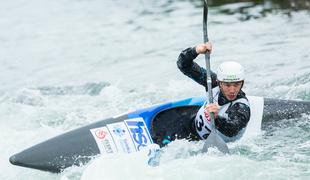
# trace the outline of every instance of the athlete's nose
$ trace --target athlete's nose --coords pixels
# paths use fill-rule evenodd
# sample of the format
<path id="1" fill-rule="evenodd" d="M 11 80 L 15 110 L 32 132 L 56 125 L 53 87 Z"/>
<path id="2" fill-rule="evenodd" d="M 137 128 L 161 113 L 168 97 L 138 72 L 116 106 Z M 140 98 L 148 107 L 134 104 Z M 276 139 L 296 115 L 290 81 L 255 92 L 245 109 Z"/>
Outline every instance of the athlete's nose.
<path id="1" fill-rule="evenodd" d="M 230 86 L 228 89 L 229 93 L 232 94 L 236 94 L 237 88 L 233 86 Z"/>

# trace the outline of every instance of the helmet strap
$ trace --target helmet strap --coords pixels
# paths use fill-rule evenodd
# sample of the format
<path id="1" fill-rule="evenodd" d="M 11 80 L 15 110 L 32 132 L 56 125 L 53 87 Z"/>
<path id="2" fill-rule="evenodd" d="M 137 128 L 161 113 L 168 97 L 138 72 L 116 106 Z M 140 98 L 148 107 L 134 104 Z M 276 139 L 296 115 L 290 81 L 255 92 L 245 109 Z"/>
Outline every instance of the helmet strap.
<path id="1" fill-rule="evenodd" d="M 241 92 L 241 88 L 242 89 L 244 84 L 244 80 L 242 80 L 242 84 L 240 90 Z"/>

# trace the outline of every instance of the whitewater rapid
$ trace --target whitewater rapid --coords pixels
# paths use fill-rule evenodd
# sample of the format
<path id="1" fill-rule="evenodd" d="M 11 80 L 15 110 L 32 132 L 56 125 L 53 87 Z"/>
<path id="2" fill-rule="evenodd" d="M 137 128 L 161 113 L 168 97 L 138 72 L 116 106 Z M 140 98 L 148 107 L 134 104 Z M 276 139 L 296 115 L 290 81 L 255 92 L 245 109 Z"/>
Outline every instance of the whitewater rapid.
<path id="1" fill-rule="evenodd" d="M 120 0 L 108 1 L 93 0 L 89 1 L 70 0 L 60 1 L 14 0 L 0 3 L 0 43 L 0 70 L 1 74 L 0 99 L 0 179 L 13 180 L 60 179 L 79 180 L 86 166 L 70 168 L 59 174 L 55 174 L 14 166 L 8 162 L 8 158 L 15 153 L 54 136 L 101 119 L 155 104 L 205 94 L 204 89 L 182 74 L 176 67 L 176 60 L 181 50 L 202 42 L 202 9 L 198 1 L 149 1 L 145 0 L 126 2 Z M 310 52 L 310 31 L 309 14 L 307 10 L 292 11 L 271 6 L 272 11 L 263 13 L 264 5 L 255 5 L 251 2 L 230 4 L 210 8 L 209 21 L 209 37 L 215 47 L 210 61 L 213 69 L 222 62 L 228 60 L 236 60 L 246 67 L 246 83 L 244 89 L 247 94 L 274 98 L 310 100 Z M 262 131 L 256 136 L 229 145 L 233 155 L 223 156 L 215 151 L 208 154 L 198 154 L 198 149 L 202 146 L 201 142 L 176 141 L 166 148 L 159 167 L 153 168 L 146 166 L 139 155 L 135 158 L 122 157 L 117 160 L 111 160 L 93 176 L 110 179 L 225 179 L 308 179 L 310 175 L 310 117 L 306 115 L 299 119 L 285 120 L 278 123 L 264 125 Z M 204 67 L 203 56 L 195 60 Z"/>

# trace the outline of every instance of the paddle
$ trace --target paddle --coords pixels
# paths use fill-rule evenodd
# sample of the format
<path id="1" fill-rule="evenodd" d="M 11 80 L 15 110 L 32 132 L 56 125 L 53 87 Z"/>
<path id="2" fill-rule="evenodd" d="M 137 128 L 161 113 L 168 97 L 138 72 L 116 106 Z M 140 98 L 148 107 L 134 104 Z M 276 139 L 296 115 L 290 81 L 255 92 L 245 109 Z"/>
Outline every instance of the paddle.
<path id="1" fill-rule="evenodd" d="M 210 112 L 211 122 L 211 132 L 210 134 L 207 138 L 205 142 L 203 147 L 202 152 L 207 152 L 209 147 L 216 147 L 222 152 L 226 154 L 229 153 L 228 147 L 224 140 L 219 136 L 215 127 L 214 118 L 214 113 Z M 213 104 L 213 96 L 211 83 L 212 83 L 211 77 L 210 58 L 210 54 L 211 53 L 207 52 L 205 54 L 205 58 L 207 74 L 207 85 L 208 91 L 209 103 Z M 203 20 L 203 27 L 204 43 L 208 42 L 207 24 L 208 14 L 208 7 L 207 0 L 204 1 Z"/>

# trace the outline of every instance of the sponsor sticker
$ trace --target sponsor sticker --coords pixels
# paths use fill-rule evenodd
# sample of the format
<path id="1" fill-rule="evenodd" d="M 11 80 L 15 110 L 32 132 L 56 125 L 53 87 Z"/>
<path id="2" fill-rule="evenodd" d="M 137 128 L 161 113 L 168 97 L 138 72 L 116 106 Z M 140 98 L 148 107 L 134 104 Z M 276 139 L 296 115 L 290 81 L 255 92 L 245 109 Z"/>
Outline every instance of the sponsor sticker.
<path id="1" fill-rule="evenodd" d="M 106 154 L 113 153 L 117 152 L 117 149 L 112 137 L 107 127 L 98 127 L 100 128 L 90 129 L 90 130 L 96 142 L 101 154 Z"/>
<path id="2" fill-rule="evenodd" d="M 150 134 L 144 121 L 142 118 L 133 118 L 135 119 L 131 119 L 125 120 L 125 123 L 128 129 L 132 139 L 135 147 L 138 151 L 142 149 L 144 147 L 148 145 L 153 143 Z"/>
<path id="3" fill-rule="evenodd" d="M 121 152 L 127 153 L 131 153 L 136 151 L 136 149 L 134 143 L 128 130 L 127 127 L 124 122 L 120 122 L 118 123 L 108 124 L 107 126 L 113 138 L 118 150 Z"/>
<path id="4" fill-rule="evenodd" d="M 206 120 L 210 123 L 211 122 L 211 118 L 209 112 L 205 109 L 204 108 L 204 113 Z"/>

